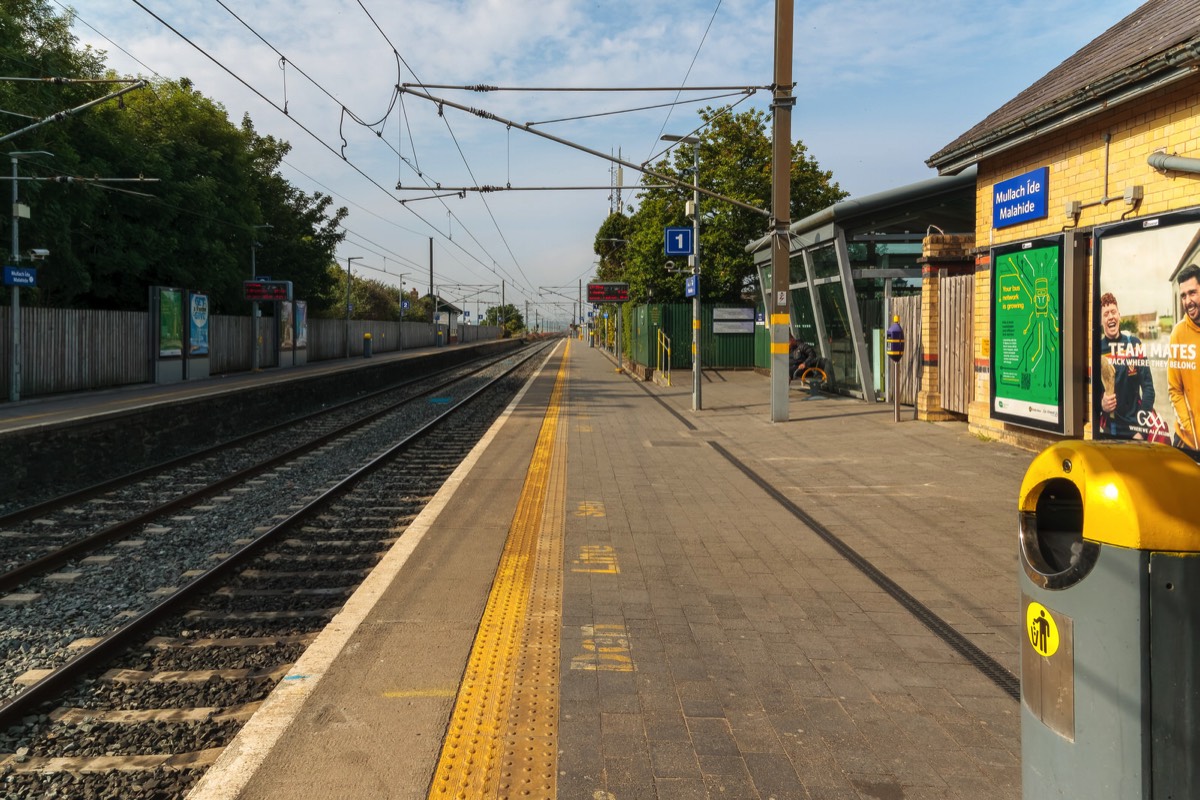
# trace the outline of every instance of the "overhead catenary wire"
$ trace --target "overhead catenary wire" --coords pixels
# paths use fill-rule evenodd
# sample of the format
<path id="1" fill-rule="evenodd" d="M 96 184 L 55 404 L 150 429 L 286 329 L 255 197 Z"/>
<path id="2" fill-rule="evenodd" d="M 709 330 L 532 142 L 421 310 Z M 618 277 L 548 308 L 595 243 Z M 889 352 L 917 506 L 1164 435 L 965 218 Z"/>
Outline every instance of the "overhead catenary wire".
<path id="1" fill-rule="evenodd" d="M 754 95 L 754 90 L 707 96 L 702 98 L 697 98 L 682 102 L 678 100 L 666 103 L 612 111 L 599 112 L 583 115 L 548 120 L 527 122 L 526 124 L 531 126 L 551 124 L 597 118 L 641 111 L 652 110 L 659 108 L 670 107 L 691 103 L 706 102 L 710 100 L 722 99 L 731 96 L 744 95 L 748 97 Z"/>
<path id="2" fill-rule="evenodd" d="M 644 163 L 640 165 L 621 159 L 507 119 L 488 111 L 467 106 L 422 92 L 406 89 L 409 94 L 445 106 L 473 114 L 481 118 L 511 126 L 532 134 L 570 147 L 587 153 L 603 160 L 609 161 L 645 174 L 657 180 L 665 181 L 678 187 L 692 189 L 708 196 L 769 217 L 770 211 L 683 181 L 650 170 Z"/>
<path id="3" fill-rule="evenodd" d="M 630 92 L 671 92 L 694 91 L 713 91 L 743 93 L 752 93 L 758 90 L 770 90 L 772 86 L 738 85 L 689 87 L 685 86 L 653 87 L 632 87 L 628 86 L 612 87 L 509 87 L 480 84 L 469 85 L 453 84 L 431 84 L 418 82 L 401 84 L 401 88 L 410 88 L 415 86 L 422 89 L 455 90 L 473 91 L 482 93 L 498 91 L 529 92 L 561 92 L 566 93 L 589 92 L 611 93 Z"/>
<path id="4" fill-rule="evenodd" d="M 112 47 L 126 56 L 146 70 L 161 80 L 165 80 L 165 77 L 151 66 L 144 62 L 87 21 L 83 19 L 75 12 L 57 0 L 53 1 L 64 10 L 72 14 L 73 19 L 86 26 L 98 36 L 108 42 Z M 244 227 L 244 224 L 239 222 L 232 222 L 216 219 L 202 214 L 198 214 L 190 209 L 176 206 L 165 201 L 161 198 L 143 193 L 119 189 L 115 187 L 99 187 L 112 191 L 117 191 L 149 199 L 157 204 L 174 209 L 174 210 L 204 218 L 210 221 L 238 228 Z M 288 164 L 293 170 L 304 176 L 313 183 L 326 189 L 331 195 L 335 195 L 340 197 L 348 203 L 357 207 L 361 210 L 374 216 L 387 223 L 415 234 L 424 236 L 425 234 L 398 224 L 393 220 L 383 217 L 353 201 L 324 186 L 302 170 L 297 169 L 294 164 Z M 266 100 L 260 93 L 227 68 L 205 51 L 173 28 L 143 6 L 141 7 L 166 28 L 182 38 L 190 44 L 197 50 L 224 69 L 229 74 L 248 88 L 253 92 Z M 463 248 L 459 244 L 452 242 L 456 248 L 460 250 L 470 259 L 484 269 L 494 274 L 500 269 L 493 259 L 491 266 Z M 322 91 L 341 107 L 343 106 L 338 100 L 329 93 L 325 91 L 321 85 L 306 74 L 297 66 L 292 65 L 306 78 L 315 86 Z M 287 63 L 288 59 L 262 37 L 259 36 L 260 40 L 269 47 L 279 56 L 281 63 L 281 69 L 285 69 L 283 65 Z M 344 230 L 346 234 L 356 236 L 365 240 L 371 241 L 342 223 L 340 227 Z M 407 261 L 408 259 L 394 252 L 375 243 L 372 243 L 391 254 L 392 257 L 402 261 Z M 299 127 L 328 149 L 332 149 L 319 138 L 315 136 L 302 125 L 296 123 Z M 419 175 L 421 171 L 414 148 L 414 157 L 415 165 L 409 164 Z M 415 217 L 423 222 L 432 229 L 436 231 L 437 227 L 433 226 L 419 214 L 414 213 Z M 285 106 L 281 109 L 276 106 L 276 109 L 289 116 L 285 98 Z M 470 270 L 471 266 L 455 259 L 456 263 Z M 257 32 L 243 22 L 244 26 L 257 36 Z M 407 164 L 407 160 L 400 154 L 401 159 Z M 113 82 L 110 78 L 101 82 Z M 351 163 L 347 159 L 342 159 L 348 163 Z M 267 101 L 269 105 L 276 105 Z M 514 284 L 514 288 L 521 288 Z M 351 167 L 357 169 L 352 163 Z M 34 117 L 28 117 L 31 119 L 37 119 Z M 386 260 L 387 256 L 381 256 Z M 285 77 L 285 88 L 286 86 L 286 75 Z M 283 163 L 288 163 L 285 159 Z M 370 178 L 364 174 L 364 177 Z M 395 151 L 399 154 L 399 150 Z M 483 248 L 485 252 L 487 248 Z"/>
<path id="5" fill-rule="evenodd" d="M 517 270 L 528 284 L 532 286 L 519 261 L 492 210 L 486 199 L 481 196 L 481 201 Z M 357 0 L 358 4 L 384 40 L 391 48 L 396 57 L 419 82 L 419 77 L 409 64 L 403 59 L 398 50 L 368 10 L 362 0 Z M 443 116 L 443 120 L 466 169 L 472 180 L 479 183 L 459 141 L 448 121 Z M 398 95 L 400 91 L 400 85 L 398 80 L 395 89 Z M 447 205 L 447 212 L 453 214 Z"/>
<path id="6" fill-rule="evenodd" d="M 149 9 L 138 0 L 132 0 L 157 21 L 173 33 L 178 36 L 269 105 L 289 118 L 303 131 L 369 181 L 382 191 L 388 191 L 340 153 L 336 153 L 331 146 L 279 106 L 217 59 Z M 447 234 L 442 235 L 480 266 L 494 274 L 499 266 L 493 258 L 492 267 L 457 243 Z M 339 100 L 297 66 L 299 72 L 338 105 L 344 111 L 348 111 Z M 286 57 L 237 16 L 232 15 L 278 55 Z M 414 211 L 408 209 L 413 215 L 424 223 L 432 230 L 440 233 L 439 228 Z M 468 229 L 468 235 L 486 254 L 487 250 Z M 351 114 L 352 118 L 361 122 L 357 115 Z M 396 200 L 394 196 L 390 199 Z"/>
<path id="7" fill-rule="evenodd" d="M 139 0 L 132 0 L 132 2 L 218 67 L 268 105 L 281 113 L 283 109 L 276 103 L 207 51 L 146 6 Z M 390 197 L 394 201 L 398 200 L 390 192 L 349 159 L 342 156 L 332 146 L 289 113 L 284 115 L 311 138 L 350 167 L 368 181 Z M 465 255 L 485 269 L 495 274 L 497 269 L 501 269 L 493 258 L 492 267 L 453 240 L 443 234 L 443 236 Z M 405 209 L 435 232 L 441 233 L 440 229 L 429 220 L 410 208 Z M 486 249 L 473 236 L 472 238 L 486 254 Z"/>
<path id="8" fill-rule="evenodd" d="M 686 85 L 687 78 L 694 67 L 705 42 L 715 20 L 716 16 L 720 9 L 722 0 L 717 0 L 716 6 L 706 28 L 686 73 L 685 74 L 683 83 Z M 660 139 L 670 118 L 670 111 L 664 119 L 662 127 L 660 127 L 659 134 L 655 138 L 656 142 Z"/>
<path id="9" fill-rule="evenodd" d="M 565 92 L 588 91 L 635 91 L 639 92 L 654 91 L 674 91 L 679 92 L 712 91 L 716 89 L 727 89 L 752 92 L 758 88 L 767 88 L 765 87 L 752 87 L 732 86 L 730 87 L 494 87 L 496 91 L 544 91 Z M 266 99 L 263 94 L 242 79 L 186 37 L 167 25 L 174 32 L 194 47 L 261 98 L 267 101 L 272 107 L 290 117 L 287 107 L 286 69 L 289 59 L 254 30 L 246 25 L 249 30 L 278 55 L 281 61 L 281 69 L 286 70 L 284 79 L 285 89 L 284 107 L 280 108 L 278 104 Z M 375 122 L 364 122 L 362 117 L 355 113 L 345 106 L 308 75 L 304 73 L 302 68 L 293 63 L 292 67 L 333 100 L 337 105 L 344 117 L 352 120 L 356 123 L 367 127 L 385 125 L 391 112 L 395 109 L 398 96 L 402 108 L 403 105 L 403 94 L 393 94 L 389 101 L 388 111 Z M 466 243 L 459 235 L 443 234 L 446 240 L 452 244 L 455 250 L 460 251 L 475 264 L 493 274 L 498 274 L 505 269 L 493 259 L 488 263 L 487 249 L 474 235 L 470 237 L 483 251 L 485 257 L 481 258 L 464 247 Z M 406 165 L 413 169 L 423 179 L 424 175 L 420 162 L 417 158 L 417 151 L 414 145 L 412 153 L 412 163 L 402 153 L 403 138 L 388 145 L 402 158 Z M 361 169 L 350 161 L 343 153 L 334 153 L 345 162 L 379 188 L 385 191 L 379 183 L 372 179 Z M 315 139 L 330 152 L 335 152 L 336 144 L 332 147 L 300 123 L 295 123 L 303 130 Z M 540 190 L 551 191 L 558 190 L 560 187 L 518 187 L 514 188 L 510 185 L 506 190 L 519 191 L 529 191 Z M 508 243 L 506 239 L 505 245 L 522 277 L 528 284 L 528 278 Z M 451 134 L 465 164 L 470 168 L 463 147 L 459 142 L 452 129 L 450 129 Z M 428 219 L 410 210 L 414 217 L 440 234 L 439 226 L 432 225 Z M 404 65 L 411 72 L 412 68 L 393 46 L 393 54 L 399 63 Z M 382 34 L 384 33 L 361 1 L 359 5 L 370 20 Z M 469 227 L 460 219 L 459 230 L 453 233 L 465 232 L 470 233 Z M 489 207 L 488 212 L 491 216 L 498 232 L 504 239 L 504 232 L 500 228 Z M 521 289 L 520 282 L 511 280 L 512 276 L 510 274 L 510 286 L 515 289 Z M 163 21 L 151 12 L 141 3 L 135 3 L 161 22 Z M 468 191 L 480 191 L 481 194 L 486 193 L 486 188 L 471 187 Z M 456 215 L 447 207 L 447 213 L 452 221 Z M 221 6 L 229 12 L 229 4 L 219 1 Z M 242 21 L 237 15 L 230 12 L 237 20 Z M 532 124 L 548 124 L 548 122 L 529 123 Z M 380 130 L 374 131 L 382 138 Z M 410 142 L 412 130 L 409 126 Z M 663 107 L 661 105 L 652 106 L 652 108 Z M 402 205 L 407 201 L 398 200 Z M 405 116 L 405 124 L 407 125 L 407 116 Z M 685 102 L 695 102 L 695 100 L 689 100 Z M 620 112 L 605 112 L 609 113 L 622 113 Z M 611 186 L 604 189 L 610 190 Z M 630 165 L 637 169 L 636 165 Z M 385 41 L 388 36 L 384 35 Z M 688 184 L 679 184 L 685 186 Z M 449 129 L 449 121 L 447 125 Z"/>

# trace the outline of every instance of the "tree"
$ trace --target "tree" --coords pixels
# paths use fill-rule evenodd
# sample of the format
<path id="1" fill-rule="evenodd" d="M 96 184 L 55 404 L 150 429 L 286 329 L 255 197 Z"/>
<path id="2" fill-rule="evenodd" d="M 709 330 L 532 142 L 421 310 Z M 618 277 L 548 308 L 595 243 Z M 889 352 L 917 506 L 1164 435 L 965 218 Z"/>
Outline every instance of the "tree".
<path id="1" fill-rule="evenodd" d="M 366 320 L 394 320 L 399 318 L 399 302 L 395 288 L 378 280 L 354 273 L 350 283 L 350 318 Z M 316 310 L 309 313 L 315 317 L 338 319 L 345 318 L 347 313 L 347 273 L 345 267 L 335 262 L 328 262 L 325 271 L 325 281 L 327 288 L 324 293 L 310 301 L 316 304 Z M 411 308 L 405 315 L 405 319 L 412 319 Z"/>
<path id="2" fill-rule="evenodd" d="M 638 207 L 628 216 L 613 214 L 603 222 L 594 244 L 607 280 L 624 280 L 630 284 L 630 296 L 636 301 L 675 302 L 684 300 L 683 276 L 666 272 L 662 233 L 666 227 L 688 227 L 692 221 L 685 216 L 685 203 L 693 197 L 687 188 L 643 189 Z M 771 185 L 771 146 L 765 113 L 753 110 L 734 115 L 706 107 L 698 113 L 707 125 L 699 137 L 700 187 L 764 210 L 770 209 Z M 701 194 L 700 207 L 700 233 L 701 297 L 708 302 L 734 302 L 757 290 L 757 275 L 745 245 L 769 232 L 766 215 Z M 799 140 L 791 147 L 791 215 L 794 220 L 833 204 L 846 196 L 827 171 L 822 171 Z M 651 167 L 656 172 L 690 183 L 694 166 L 694 145 L 684 145 Z M 625 240 L 624 251 L 600 247 L 611 239 Z M 643 176 L 643 185 L 658 183 L 657 179 Z"/>
<path id="3" fill-rule="evenodd" d="M 405 313 L 405 320 L 432 323 L 433 313 L 433 301 L 428 295 L 424 296 L 420 296 L 418 290 L 414 289 L 410 291 L 410 307 Z"/>
<path id="4" fill-rule="evenodd" d="M 484 315 L 484 320 L 482 324 L 492 326 L 501 326 L 503 338 L 508 338 L 519 334 L 525 330 L 525 322 L 522 314 L 512 303 L 488 308 Z"/>
<path id="5" fill-rule="evenodd" d="M 21 242 L 51 250 L 29 302 L 112 309 L 144 309 L 149 285 L 165 285 L 207 291 L 213 311 L 247 313 L 240 284 L 250 276 L 253 251 L 258 273 L 293 282 L 296 297 L 314 301 L 316 312 L 332 294 L 326 267 L 332 260 L 347 209 L 333 209 L 330 197 L 305 194 L 282 178 L 277 170 L 291 145 L 256 133 L 248 117 L 235 127 L 221 105 L 197 92 L 188 80 L 157 79 L 148 87 L 21 135 L 13 149 L 49 151 L 53 156 L 28 157 L 21 173 L 33 178 L 88 176 L 68 182 L 22 181 L 22 200 L 32 207 L 32 218 L 21 226 Z M 8 75 L 19 77 L 110 78 L 114 83 L 0 82 L 0 109 L 39 119 L 107 94 L 122 86 L 104 67 L 103 53 L 78 47 L 70 31 L 71 12 L 57 17 L 47 0 L 12 0 L 0 7 L 0 49 Z M 128 184 L 92 180 L 93 175 L 102 178 L 153 178 L 156 182 Z"/>
<path id="6" fill-rule="evenodd" d="M 594 242 L 594 251 L 600 258 L 600 263 L 596 271 L 596 276 L 599 281 L 621 281 L 625 271 L 625 266 L 629 252 L 627 248 L 630 229 L 630 219 L 618 211 L 610 214 L 600 227 Z"/>

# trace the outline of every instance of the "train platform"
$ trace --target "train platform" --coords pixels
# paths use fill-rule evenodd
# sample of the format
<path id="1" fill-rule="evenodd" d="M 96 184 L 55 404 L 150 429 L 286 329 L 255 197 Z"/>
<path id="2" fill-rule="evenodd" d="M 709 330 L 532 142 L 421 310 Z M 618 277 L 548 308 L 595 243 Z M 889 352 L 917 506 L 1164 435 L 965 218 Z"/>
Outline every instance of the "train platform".
<path id="1" fill-rule="evenodd" d="M 564 341 L 527 387 L 191 793 L 192 800 L 287 798 L 751 798 L 853 800 L 1016 798 L 1020 797 L 1016 519 L 1016 492 L 1032 454 L 975 437 L 960 423 L 894 422 L 892 408 L 793 389 L 788 422 L 770 423 L 770 378 L 750 372 L 705 372 L 702 411 L 691 411 L 691 386 L 664 387 L 632 380 L 603 351 Z"/>
<path id="2" fill-rule="evenodd" d="M 16 402 L 0 402 L 0 435 L 23 430 L 51 428 L 83 420 L 127 413 L 158 405 L 167 405 L 244 391 L 268 384 L 284 383 L 343 373 L 368 367 L 423 357 L 453 349 L 470 348 L 487 342 L 431 347 L 413 348 L 376 354 L 369 358 L 336 359 L 283 368 L 273 367 L 251 372 L 220 374 L 201 379 L 160 384 L 142 383 L 104 389 L 25 398 Z"/>

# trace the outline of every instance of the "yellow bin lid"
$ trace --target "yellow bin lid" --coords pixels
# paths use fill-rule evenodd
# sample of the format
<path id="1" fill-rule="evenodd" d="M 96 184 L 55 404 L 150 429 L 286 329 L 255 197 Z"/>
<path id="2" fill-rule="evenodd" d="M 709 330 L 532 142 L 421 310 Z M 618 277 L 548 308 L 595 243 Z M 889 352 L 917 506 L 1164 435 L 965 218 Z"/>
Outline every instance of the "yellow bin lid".
<path id="1" fill-rule="evenodd" d="M 1034 512 L 1042 489 L 1053 479 L 1065 479 L 1075 483 L 1083 502 L 1083 538 L 1097 543 L 1149 551 L 1200 552 L 1200 466 L 1178 450 L 1167 445 L 1136 442 L 1093 442 L 1069 440 L 1051 446 L 1038 455 L 1028 468 L 1020 489 L 1019 508 L 1020 512 Z"/>

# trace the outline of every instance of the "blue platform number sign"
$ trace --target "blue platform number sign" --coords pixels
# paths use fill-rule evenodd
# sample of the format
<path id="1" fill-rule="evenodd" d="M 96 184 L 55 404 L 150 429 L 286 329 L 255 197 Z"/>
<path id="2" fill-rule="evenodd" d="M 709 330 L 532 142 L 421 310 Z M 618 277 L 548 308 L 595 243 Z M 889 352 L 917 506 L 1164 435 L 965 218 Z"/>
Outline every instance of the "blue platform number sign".
<path id="1" fill-rule="evenodd" d="M 693 229 L 689 227 L 666 227 L 665 232 L 665 255 L 670 256 L 686 256 L 693 254 Z"/>
<path id="2" fill-rule="evenodd" d="M 1048 216 L 1048 167 L 1042 167 L 1007 180 L 997 183 L 993 186 L 993 228 L 1001 228 L 1033 220 L 1044 219 Z"/>

